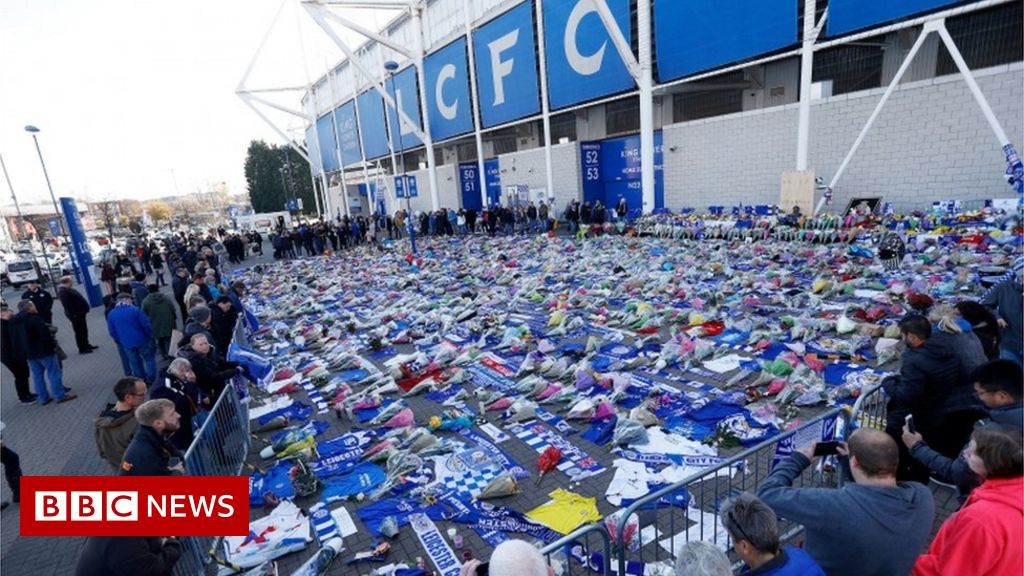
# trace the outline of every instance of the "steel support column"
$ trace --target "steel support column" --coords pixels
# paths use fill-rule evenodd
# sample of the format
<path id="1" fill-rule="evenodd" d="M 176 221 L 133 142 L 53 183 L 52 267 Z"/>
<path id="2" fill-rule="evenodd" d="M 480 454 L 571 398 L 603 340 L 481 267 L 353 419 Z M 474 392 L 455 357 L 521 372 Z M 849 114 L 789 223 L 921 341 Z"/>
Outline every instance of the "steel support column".
<path id="1" fill-rule="evenodd" d="M 538 36 L 539 79 L 542 108 L 542 121 L 544 133 L 544 155 L 545 159 L 546 197 L 554 197 L 553 172 L 551 145 L 550 110 L 548 95 L 547 70 L 543 16 L 543 0 L 536 0 L 535 6 Z"/>
<path id="2" fill-rule="evenodd" d="M 797 149 L 796 170 L 807 170 L 808 158 L 810 112 L 813 66 L 814 44 L 818 35 L 815 29 L 814 22 L 816 7 L 816 0 L 804 0 L 804 15 L 803 38 L 801 53 L 801 61 Z"/>
<path id="3" fill-rule="evenodd" d="M 429 118 L 426 98 L 425 77 L 423 66 L 423 60 L 425 51 L 424 47 L 422 23 L 422 7 L 416 6 L 411 8 L 413 28 L 415 39 L 415 66 L 417 74 L 417 80 L 419 87 L 419 100 L 423 125 L 423 133 L 426 137 L 422 141 L 425 147 L 428 169 L 428 177 L 431 188 L 431 198 L 432 210 L 437 211 L 440 207 L 438 182 L 437 177 L 435 155 L 430 129 Z"/>
<path id="4" fill-rule="evenodd" d="M 655 209 L 654 138 L 652 59 L 651 50 L 651 0 L 638 0 L 638 60 L 640 76 L 638 80 L 639 96 L 641 143 L 641 175 L 643 206 L 643 214 L 651 213 Z"/>
<path id="5" fill-rule="evenodd" d="M 472 0 L 464 0 L 464 18 L 470 86 L 470 102 L 466 103 L 472 108 L 474 124 L 474 135 L 477 152 L 478 175 L 479 187 L 483 208 L 487 209 L 490 205 L 486 185 L 485 162 L 481 130 L 481 122 L 478 103 L 477 80 L 475 70 L 475 52 L 473 47 L 471 30 L 474 17 Z"/>

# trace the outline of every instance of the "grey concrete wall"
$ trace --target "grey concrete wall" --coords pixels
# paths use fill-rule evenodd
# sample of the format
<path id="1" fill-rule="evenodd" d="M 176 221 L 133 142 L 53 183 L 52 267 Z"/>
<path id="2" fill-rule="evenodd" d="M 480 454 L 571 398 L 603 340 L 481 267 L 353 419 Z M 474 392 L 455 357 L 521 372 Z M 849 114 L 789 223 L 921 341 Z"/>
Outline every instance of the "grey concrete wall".
<path id="1" fill-rule="evenodd" d="M 503 195 L 508 186 L 525 184 L 532 189 L 546 189 L 545 164 L 544 149 L 541 147 L 498 156 Z M 552 146 L 552 158 L 555 207 L 565 206 L 569 199 L 579 197 L 581 188 L 579 148 L 577 143 L 571 143 Z"/>
<path id="2" fill-rule="evenodd" d="M 458 184 L 455 164 L 447 164 L 436 167 L 439 195 L 439 206 L 446 208 L 457 208 L 461 205 L 458 196 Z M 411 199 L 412 211 L 432 210 L 431 189 L 428 169 L 411 171 L 408 173 L 416 177 L 417 183 L 418 196 Z M 405 200 L 399 199 L 400 205 L 404 208 Z"/>
<path id="3" fill-rule="evenodd" d="M 852 196 L 881 195 L 899 210 L 920 208 L 940 199 L 962 199 L 968 207 L 979 206 L 984 199 L 1014 195 L 1001 176 L 1006 166 L 1000 147 L 962 78 L 957 75 L 903 84 L 895 91 L 835 189 L 835 205 L 843 207 Z M 778 202 L 781 173 L 796 164 L 797 103 L 673 125 L 664 128 L 666 206 L 670 207 L 772 203 Z M 829 182 L 885 89 L 876 89 L 819 100 L 812 104 L 809 165 Z M 976 71 L 978 83 L 1011 140 L 1020 148 L 1024 145 L 1024 64 L 1018 63 Z"/>

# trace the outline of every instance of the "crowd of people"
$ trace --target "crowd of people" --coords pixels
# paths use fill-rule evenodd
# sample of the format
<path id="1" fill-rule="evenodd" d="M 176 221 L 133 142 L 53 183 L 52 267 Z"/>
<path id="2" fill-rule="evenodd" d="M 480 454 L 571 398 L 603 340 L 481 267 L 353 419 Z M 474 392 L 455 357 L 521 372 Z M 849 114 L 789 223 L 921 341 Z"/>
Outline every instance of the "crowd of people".
<path id="1" fill-rule="evenodd" d="M 550 205 L 542 200 L 508 206 L 495 204 L 478 211 L 472 208 L 441 208 L 435 211 L 415 211 L 410 218 L 408 211 L 401 209 L 390 215 L 380 213 L 367 215 L 343 216 L 334 220 L 311 222 L 304 221 L 290 228 L 281 225 L 269 234 L 275 259 L 315 256 L 365 244 L 372 244 L 384 239 L 398 240 L 408 236 L 412 225 L 414 233 L 422 237 L 457 236 L 484 234 L 491 236 L 501 235 L 546 233 L 557 229 L 561 220 L 570 234 L 575 234 L 583 227 L 592 228 L 593 234 L 603 230 L 602 226 L 613 220 L 625 222 L 629 213 L 627 201 L 621 197 L 615 208 L 609 211 L 599 199 L 594 204 L 573 200 L 567 203 L 560 214 Z"/>

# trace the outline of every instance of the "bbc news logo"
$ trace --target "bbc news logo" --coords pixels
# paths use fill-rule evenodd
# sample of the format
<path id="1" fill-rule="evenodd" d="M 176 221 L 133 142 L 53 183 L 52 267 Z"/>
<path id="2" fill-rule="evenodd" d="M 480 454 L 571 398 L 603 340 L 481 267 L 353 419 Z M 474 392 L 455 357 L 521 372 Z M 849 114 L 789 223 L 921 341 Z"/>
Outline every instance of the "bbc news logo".
<path id="1" fill-rule="evenodd" d="M 23 477 L 21 487 L 22 505 L 21 536 L 119 536 L 134 535 L 219 536 L 247 535 L 249 520 L 248 497 L 248 478 L 243 476 L 209 477 L 174 476 L 170 477 L 37 477 Z"/>

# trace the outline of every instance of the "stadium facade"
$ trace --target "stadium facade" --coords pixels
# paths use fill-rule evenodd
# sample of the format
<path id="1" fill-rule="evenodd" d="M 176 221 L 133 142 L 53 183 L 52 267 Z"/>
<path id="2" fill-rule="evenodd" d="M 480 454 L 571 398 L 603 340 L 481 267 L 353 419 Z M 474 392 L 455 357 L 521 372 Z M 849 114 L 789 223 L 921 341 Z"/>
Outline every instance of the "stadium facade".
<path id="1" fill-rule="evenodd" d="M 548 199 L 558 212 L 573 197 L 612 206 L 624 196 L 632 209 L 654 210 L 780 203 L 780 180 L 788 170 L 809 170 L 832 189 L 828 195 L 819 185 L 814 202 L 829 195 L 834 211 L 856 197 L 881 197 L 896 210 L 921 209 L 936 201 L 959 200 L 969 209 L 991 199 L 1016 196 L 1005 180 L 1005 143 L 1021 146 L 1024 133 L 1024 1 L 958 2 L 943 0 L 439 0 L 413 3 L 380 31 L 364 30 L 346 17 L 346 5 L 408 5 L 400 0 L 304 2 L 307 13 L 349 56 L 313 83 L 302 99 L 307 124 L 305 146 L 327 215 L 403 209 L 409 192 L 413 210 L 480 207 L 485 203 Z M 351 47 L 331 32 L 337 24 L 359 31 L 368 40 Z"/>

